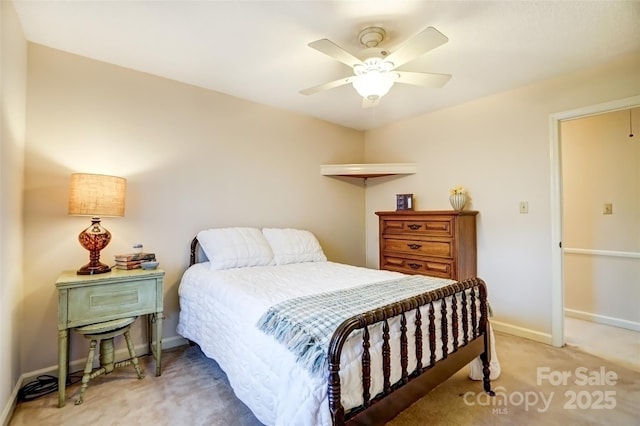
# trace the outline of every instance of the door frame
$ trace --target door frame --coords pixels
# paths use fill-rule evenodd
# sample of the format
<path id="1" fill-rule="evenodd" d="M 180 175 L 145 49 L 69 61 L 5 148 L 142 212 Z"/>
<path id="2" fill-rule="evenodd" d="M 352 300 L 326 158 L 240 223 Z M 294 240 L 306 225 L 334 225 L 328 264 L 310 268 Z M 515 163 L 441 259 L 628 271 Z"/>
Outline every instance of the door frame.
<path id="1" fill-rule="evenodd" d="M 560 126 L 562 121 L 585 117 L 640 106 L 640 95 L 634 96 L 571 110 L 551 114 L 549 118 L 550 126 L 550 146 L 551 180 L 551 272 L 552 285 L 551 306 L 552 345 L 561 348 L 564 344 L 564 291 L 563 268 L 562 227 L 562 178 L 561 155 L 561 143 Z"/>

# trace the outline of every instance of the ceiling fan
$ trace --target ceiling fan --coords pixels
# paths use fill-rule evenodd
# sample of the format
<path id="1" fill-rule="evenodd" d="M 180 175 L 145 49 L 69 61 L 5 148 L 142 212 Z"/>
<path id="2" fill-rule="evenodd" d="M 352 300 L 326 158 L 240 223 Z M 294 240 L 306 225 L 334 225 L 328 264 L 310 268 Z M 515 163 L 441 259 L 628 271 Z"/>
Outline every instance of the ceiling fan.
<path id="1" fill-rule="evenodd" d="M 309 95 L 351 83 L 355 89 L 363 98 L 362 108 L 368 108 L 378 105 L 381 97 L 385 95 L 395 83 L 401 83 L 435 88 L 442 87 L 452 76 L 448 74 L 442 74 L 402 71 L 396 69 L 431 50 L 447 42 L 448 38 L 433 27 L 428 27 L 413 37 L 392 53 L 376 48 L 385 38 L 386 33 L 382 27 L 368 27 L 359 32 L 359 41 L 367 48 L 364 52 L 365 59 L 361 60 L 329 40 L 322 39 L 309 43 L 308 46 L 321 52 L 351 67 L 354 75 L 311 87 L 300 91 L 303 95 Z"/>

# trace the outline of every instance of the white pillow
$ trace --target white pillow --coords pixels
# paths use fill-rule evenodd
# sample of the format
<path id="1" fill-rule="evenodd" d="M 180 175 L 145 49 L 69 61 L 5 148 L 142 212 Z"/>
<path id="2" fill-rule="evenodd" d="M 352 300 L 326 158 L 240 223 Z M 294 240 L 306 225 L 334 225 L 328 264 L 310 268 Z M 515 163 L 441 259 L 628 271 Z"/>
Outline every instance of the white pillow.
<path id="1" fill-rule="evenodd" d="M 293 263 L 312 262 L 326 261 L 327 259 L 316 237 L 310 232 L 306 230 L 302 230 L 286 228 L 264 228 L 262 231 L 269 243 L 273 252 L 276 265 L 281 265 Z"/>
<path id="2" fill-rule="evenodd" d="M 212 270 L 220 270 L 224 269 L 257 266 L 274 265 L 274 260 L 273 253 L 269 244 L 259 228 L 237 227 L 235 228 L 218 228 L 205 230 L 201 231 L 197 234 L 197 238 L 203 250 L 210 262 L 210 266 Z"/>

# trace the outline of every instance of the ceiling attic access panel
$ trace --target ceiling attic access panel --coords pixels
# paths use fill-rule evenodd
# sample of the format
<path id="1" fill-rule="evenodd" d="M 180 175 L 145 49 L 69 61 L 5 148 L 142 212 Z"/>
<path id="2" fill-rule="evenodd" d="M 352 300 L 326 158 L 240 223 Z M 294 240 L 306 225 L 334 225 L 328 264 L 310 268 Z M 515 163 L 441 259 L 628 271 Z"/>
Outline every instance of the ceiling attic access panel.
<path id="1" fill-rule="evenodd" d="M 417 165 L 414 163 L 373 163 L 369 164 L 335 164 L 321 165 L 321 174 L 325 176 L 339 176 L 343 177 L 368 178 L 398 175 L 404 175 L 415 174 L 417 171 Z"/>

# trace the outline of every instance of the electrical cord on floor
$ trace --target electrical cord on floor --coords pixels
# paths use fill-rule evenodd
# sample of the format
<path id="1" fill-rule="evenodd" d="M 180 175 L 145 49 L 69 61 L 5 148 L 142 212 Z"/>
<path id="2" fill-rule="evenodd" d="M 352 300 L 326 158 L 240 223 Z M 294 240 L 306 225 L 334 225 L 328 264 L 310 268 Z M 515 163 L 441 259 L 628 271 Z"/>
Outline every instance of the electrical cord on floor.
<path id="1" fill-rule="evenodd" d="M 25 402 L 33 400 L 56 391 L 58 390 L 58 378 L 50 375 L 40 375 L 34 380 L 24 385 L 18 392 L 18 401 L 23 401 Z M 72 385 L 81 381 L 84 374 L 83 369 L 72 373 L 67 377 L 66 386 Z M 151 354 L 141 355 L 144 356 L 148 356 Z"/>
<path id="2" fill-rule="evenodd" d="M 18 392 L 18 400 L 26 402 L 39 398 L 45 395 L 49 394 L 58 390 L 58 378 L 50 375 L 40 375 L 34 380 L 24 385 Z M 81 376 L 76 376 L 72 374 L 67 380 L 67 386 L 76 383 L 81 380 Z"/>

